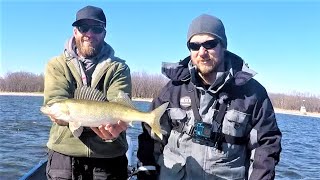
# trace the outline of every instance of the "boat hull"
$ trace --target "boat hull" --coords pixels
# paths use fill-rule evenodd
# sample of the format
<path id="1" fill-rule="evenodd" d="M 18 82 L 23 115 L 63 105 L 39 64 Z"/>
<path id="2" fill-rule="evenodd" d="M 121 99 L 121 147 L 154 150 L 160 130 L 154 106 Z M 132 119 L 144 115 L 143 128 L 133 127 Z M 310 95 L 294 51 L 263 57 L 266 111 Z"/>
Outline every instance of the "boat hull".
<path id="1" fill-rule="evenodd" d="M 21 177 L 19 180 L 45 180 L 47 179 L 46 174 L 46 170 L 47 160 L 41 160 L 38 164 L 34 166 L 31 170 Z M 127 136 L 128 148 L 128 152 L 127 150 L 126 154 L 128 161 L 128 170 L 132 169 L 133 164 L 132 160 L 133 152 L 133 146 L 132 142 L 131 137 Z"/>

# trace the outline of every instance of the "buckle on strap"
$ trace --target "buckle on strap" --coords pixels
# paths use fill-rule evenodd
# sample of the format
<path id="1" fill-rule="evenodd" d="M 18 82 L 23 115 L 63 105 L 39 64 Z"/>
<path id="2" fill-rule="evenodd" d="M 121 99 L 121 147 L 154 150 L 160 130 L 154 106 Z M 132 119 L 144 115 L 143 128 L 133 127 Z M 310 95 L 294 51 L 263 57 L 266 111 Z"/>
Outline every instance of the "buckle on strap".
<path id="1" fill-rule="evenodd" d="M 188 134 L 189 136 L 193 136 L 194 130 L 194 126 L 192 125 L 188 125 L 185 123 L 179 123 L 179 125 L 174 127 L 174 130 L 179 131 L 177 132 Z"/>

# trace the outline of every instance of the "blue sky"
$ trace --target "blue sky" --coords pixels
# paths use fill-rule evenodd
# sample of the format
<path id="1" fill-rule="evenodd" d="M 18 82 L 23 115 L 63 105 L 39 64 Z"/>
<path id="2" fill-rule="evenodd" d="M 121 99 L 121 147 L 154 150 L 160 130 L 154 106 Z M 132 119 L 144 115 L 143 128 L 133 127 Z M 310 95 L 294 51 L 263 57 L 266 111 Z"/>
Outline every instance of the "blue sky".
<path id="1" fill-rule="evenodd" d="M 36 1 L 0 0 L 1 14 L 0 38 L 1 46 L 0 76 L 4 76 L 8 72 L 25 71 L 39 74 L 44 72 L 45 65 L 49 59 L 60 54 L 63 49 L 65 41 L 72 35 L 72 26 L 77 10 L 87 5 L 94 5 L 103 8 L 107 17 L 107 35 L 105 40 L 114 48 L 117 56 L 126 60 L 132 72 L 146 72 L 150 74 L 161 73 L 161 62 L 177 62 L 189 54 L 186 45 L 186 35 L 189 24 L 193 18 L 203 13 L 207 13 L 219 17 L 224 23 L 228 40 L 228 49 L 242 57 L 258 74 L 254 77 L 265 86 L 268 92 L 277 93 L 295 94 L 300 93 L 320 96 L 320 70 L 320 1 L 296 0 L 288 1 L 259 1 L 261 2 L 236 0 L 204 1 L 199 0 L 189 1 L 171 1 L 165 0 L 151 1 L 126 1 L 122 0 L 80 1 L 71 0 L 67 1 Z"/>

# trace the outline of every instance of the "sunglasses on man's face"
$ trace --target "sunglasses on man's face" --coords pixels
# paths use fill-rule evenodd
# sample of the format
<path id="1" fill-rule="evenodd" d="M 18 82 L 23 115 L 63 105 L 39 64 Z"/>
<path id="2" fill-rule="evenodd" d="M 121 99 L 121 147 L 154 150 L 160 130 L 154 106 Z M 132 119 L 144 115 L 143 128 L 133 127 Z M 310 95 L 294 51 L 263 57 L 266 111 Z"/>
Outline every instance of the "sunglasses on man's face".
<path id="1" fill-rule="evenodd" d="M 199 50 L 201 46 L 208 50 L 208 49 L 212 49 L 216 47 L 219 43 L 220 42 L 219 39 L 212 39 L 214 40 L 209 40 L 202 43 L 190 42 L 188 44 L 188 48 L 193 51 L 197 51 Z"/>
<path id="2" fill-rule="evenodd" d="M 104 27 L 103 27 L 99 25 L 80 25 L 76 27 L 78 28 L 76 29 L 78 29 L 80 33 L 87 33 L 91 28 L 91 31 L 95 34 L 99 34 L 103 32 L 105 30 Z"/>

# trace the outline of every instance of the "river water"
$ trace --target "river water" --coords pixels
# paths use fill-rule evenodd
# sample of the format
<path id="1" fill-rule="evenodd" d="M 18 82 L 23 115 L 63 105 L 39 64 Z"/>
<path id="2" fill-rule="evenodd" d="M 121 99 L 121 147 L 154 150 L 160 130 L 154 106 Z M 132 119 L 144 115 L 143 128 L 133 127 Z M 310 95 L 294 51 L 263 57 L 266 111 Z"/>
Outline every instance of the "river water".
<path id="1" fill-rule="evenodd" d="M 50 127 L 50 122 L 47 117 L 43 116 L 39 110 L 40 106 L 42 105 L 43 97 L 39 96 L 0 96 L 0 177 L 1 180 L 12 179 L 17 179 L 29 170 L 41 160 L 46 158 L 46 142 L 48 138 L 48 134 Z M 320 118 L 281 114 L 277 114 L 278 124 L 283 134 L 281 159 L 279 164 L 276 168 L 276 179 L 283 180 L 301 179 L 312 180 L 320 180 L 320 154 L 319 150 L 320 140 Z M 135 151 L 137 146 L 137 137 L 141 130 L 139 123 L 135 123 L 134 126 L 129 128 L 128 133 L 132 140 Z M 143 111 L 147 111 L 149 107 L 150 103 L 146 102 L 135 101 L 135 106 Z M 136 162 L 136 156 L 134 156 L 133 162 Z"/>

